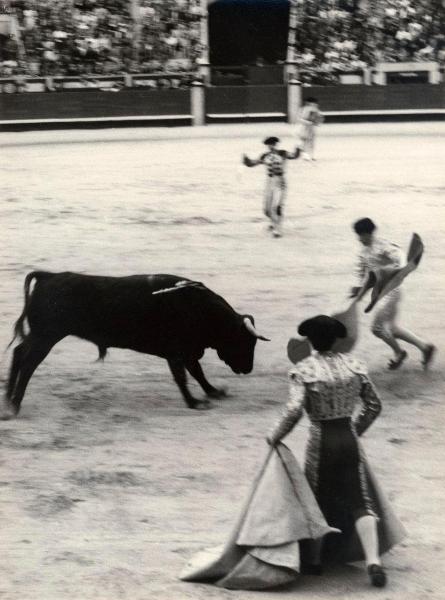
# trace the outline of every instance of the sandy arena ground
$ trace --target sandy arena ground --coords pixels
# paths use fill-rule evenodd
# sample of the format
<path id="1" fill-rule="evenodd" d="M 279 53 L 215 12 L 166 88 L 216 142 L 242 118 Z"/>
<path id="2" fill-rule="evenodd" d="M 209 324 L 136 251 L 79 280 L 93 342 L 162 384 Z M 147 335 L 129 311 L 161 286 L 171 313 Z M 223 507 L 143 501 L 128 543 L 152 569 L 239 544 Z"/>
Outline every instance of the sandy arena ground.
<path id="1" fill-rule="evenodd" d="M 261 138 L 278 132 L 285 148 L 293 148 L 292 129 L 283 124 L 214 126 L 203 129 L 141 129 L 1 134 L 1 211 L 0 348 L 5 349 L 23 305 L 23 278 L 32 269 L 117 275 L 170 272 L 200 280 L 225 297 L 238 311 L 253 313 L 259 330 L 273 341 L 258 343 L 254 372 L 238 378 L 208 350 L 202 364 L 211 381 L 228 387 L 231 397 L 214 402 L 214 410 L 199 412 L 187 410 L 163 360 L 113 348 L 104 364 L 96 363 L 97 348 L 77 339 L 61 341 L 33 376 L 18 420 L 0 423 L 0 597 L 4 600 L 134 600 L 275 599 L 279 598 L 420 600 L 445 598 L 444 559 L 444 326 L 440 316 L 445 298 L 443 276 L 445 259 L 444 214 L 443 123 L 326 125 L 320 131 L 317 163 L 291 162 L 284 238 L 270 238 L 261 213 L 263 168 L 247 169 L 239 165 L 242 152 L 255 156 L 262 151 Z M 344 308 L 358 246 L 350 227 L 351 221 L 368 214 L 380 224 L 381 234 L 406 248 L 413 230 L 421 234 L 427 250 L 419 269 L 404 282 L 403 323 L 439 346 L 433 369 L 424 374 L 415 348 L 399 372 L 386 371 L 389 352 L 369 331 L 370 317 L 363 314 L 358 356 L 366 360 L 385 406 L 381 417 L 365 436 L 364 444 L 375 471 L 410 535 L 385 558 L 390 582 L 384 591 L 371 588 L 361 568 L 352 565 L 331 570 L 322 578 L 306 577 L 287 589 L 271 592 L 236 592 L 178 581 L 178 575 L 193 552 L 225 541 L 266 449 L 264 438 L 286 400 L 288 364 L 284 347 L 299 321 L 313 314 Z M 301 459 L 308 424 L 305 419 L 286 440 Z M 4 383 L 11 354 L 2 356 L 1 377 Z"/>

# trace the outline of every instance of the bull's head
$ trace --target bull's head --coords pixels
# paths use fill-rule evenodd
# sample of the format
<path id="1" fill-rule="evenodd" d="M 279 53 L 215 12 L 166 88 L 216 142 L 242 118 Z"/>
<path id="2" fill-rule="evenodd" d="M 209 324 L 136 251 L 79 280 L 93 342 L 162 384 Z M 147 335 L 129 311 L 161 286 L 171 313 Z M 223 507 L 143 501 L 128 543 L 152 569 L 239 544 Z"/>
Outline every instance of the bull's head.
<path id="1" fill-rule="evenodd" d="M 218 356 L 231 367 L 234 372 L 238 374 L 246 374 L 251 372 L 253 368 L 254 358 L 254 351 L 257 340 L 270 341 L 269 339 L 261 335 L 256 331 L 253 317 L 249 315 L 240 316 L 236 329 L 227 332 L 227 337 L 224 342 L 217 350 Z"/>

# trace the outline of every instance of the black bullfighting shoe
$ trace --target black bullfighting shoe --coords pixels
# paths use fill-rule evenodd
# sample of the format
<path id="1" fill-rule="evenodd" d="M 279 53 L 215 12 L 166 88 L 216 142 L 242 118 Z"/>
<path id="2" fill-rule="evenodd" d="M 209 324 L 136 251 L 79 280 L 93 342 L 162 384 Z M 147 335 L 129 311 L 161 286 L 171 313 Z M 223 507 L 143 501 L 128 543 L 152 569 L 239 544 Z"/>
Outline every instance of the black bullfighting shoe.
<path id="1" fill-rule="evenodd" d="M 300 569 L 301 574 L 306 575 L 313 575 L 318 576 L 323 574 L 323 569 L 321 564 L 317 563 L 303 563 L 301 566 L 301 571 Z"/>
<path id="2" fill-rule="evenodd" d="M 423 356 L 422 363 L 424 370 L 427 370 L 433 358 L 436 351 L 437 350 L 435 346 L 431 344 L 429 344 L 423 352 Z"/>
<path id="3" fill-rule="evenodd" d="M 371 584 L 375 587 L 385 587 L 387 580 L 385 572 L 382 566 L 376 564 L 372 564 L 367 567 L 367 569 Z"/>
<path id="4" fill-rule="evenodd" d="M 395 370 L 399 368 L 408 356 L 407 352 L 403 350 L 396 358 L 390 360 L 388 364 L 388 369 L 393 370 Z"/>

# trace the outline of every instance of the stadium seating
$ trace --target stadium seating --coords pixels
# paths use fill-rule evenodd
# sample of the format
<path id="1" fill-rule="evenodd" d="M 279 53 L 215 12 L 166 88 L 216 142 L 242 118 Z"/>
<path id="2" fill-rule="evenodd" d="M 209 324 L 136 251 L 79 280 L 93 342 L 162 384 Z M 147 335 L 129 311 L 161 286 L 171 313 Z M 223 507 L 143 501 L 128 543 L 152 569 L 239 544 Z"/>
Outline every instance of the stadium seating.
<path id="1" fill-rule="evenodd" d="M 297 39 L 297 55 L 303 81 L 310 83 L 337 83 L 341 74 L 358 71 L 382 62 L 445 61 L 445 12 L 442 0 L 371 0 L 363 2 L 357 2 L 353 0 L 339 0 L 332 9 L 333 3 L 313 0 L 299 0 Z"/>
<path id="2" fill-rule="evenodd" d="M 0 76 L 4 77 L 81 76 L 132 73 L 186 72 L 195 70 L 200 52 L 200 0 L 57 0 L 9 0 L 0 13 Z M 445 63 L 445 11 L 443 0 L 298 0 L 297 59 L 303 83 L 324 84 L 341 82 L 341 75 L 357 72 L 379 63 L 423 61 Z"/>
<path id="3" fill-rule="evenodd" d="M 141 0 L 137 3 L 131 3 L 127 0 L 11 0 L 7 9 L 12 22 L 16 22 L 19 35 L 0 35 L 0 75 L 7 76 L 18 73 L 25 73 L 31 76 L 60 76 L 161 71 L 182 71 L 191 69 L 195 59 L 199 54 L 199 4 L 197 0 Z"/>

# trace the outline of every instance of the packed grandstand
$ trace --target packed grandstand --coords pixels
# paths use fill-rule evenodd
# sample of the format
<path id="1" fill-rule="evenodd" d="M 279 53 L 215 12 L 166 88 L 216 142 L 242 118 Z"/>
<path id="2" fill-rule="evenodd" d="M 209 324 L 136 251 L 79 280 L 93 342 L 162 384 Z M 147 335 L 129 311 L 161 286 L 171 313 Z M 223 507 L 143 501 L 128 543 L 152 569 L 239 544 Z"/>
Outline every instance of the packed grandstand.
<path id="1" fill-rule="evenodd" d="M 82 76 L 134 73 L 195 72 L 202 53 L 202 14 L 206 12 L 206 3 L 199 0 L 9 0 L 1 6 L 0 39 L 0 77 Z M 296 0 L 297 17 L 296 54 L 303 82 L 336 83 L 341 73 L 348 73 L 363 69 L 380 62 L 445 61 L 445 0 Z M 275 62 L 285 62 L 287 46 L 284 42 L 279 58 Z M 267 57 L 257 56 L 255 64 L 267 64 Z"/>

